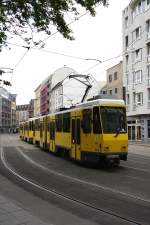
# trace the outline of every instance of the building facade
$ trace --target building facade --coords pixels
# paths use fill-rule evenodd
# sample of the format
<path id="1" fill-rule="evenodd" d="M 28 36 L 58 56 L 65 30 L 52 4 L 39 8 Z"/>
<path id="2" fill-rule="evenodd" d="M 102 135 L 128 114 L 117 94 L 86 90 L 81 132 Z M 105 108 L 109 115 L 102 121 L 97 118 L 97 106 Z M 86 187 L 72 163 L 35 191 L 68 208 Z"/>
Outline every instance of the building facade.
<path id="1" fill-rule="evenodd" d="M 23 122 L 29 119 L 29 104 L 25 104 L 23 105 L 17 105 L 16 108 L 16 112 L 17 124 L 19 127 L 19 123 L 22 122 Z"/>
<path id="2" fill-rule="evenodd" d="M 124 95 L 123 80 L 123 63 L 121 60 L 120 62 L 107 70 L 106 73 L 107 80 L 106 85 L 102 90 L 103 92 L 104 90 L 104 94 L 111 95 L 115 97 L 116 98 L 120 99 L 124 99 Z"/>
<path id="3" fill-rule="evenodd" d="M 86 85 L 89 82 L 85 80 L 86 75 L 79 74 L 78 72 L 71 68 L 64 66 L 64 67 L 57 69 L 52 75 L 51 79 L 51 83 L 49 95 L 49 105 L 50 107 L 49 112 L 55 112 L 61 109 L 62 108 L 68 108 L 81 102 L 82 99 L 85 93 L 86 87 L 85 83 Z M 87 97 L 85 98 L 87 99 L 99 94 L 99 86 L 97 82 L 90 75 L 89 81 L 92 85 L 92 87 L 88 93 Z M 75 76 L 75 78 L 70 78 L 69 75 Z"/>
<path id="4" fill-rule="evenodd" d="M 34 107 L 34 117 L 37 117 L 41 115 L 40 110 L 40 102 L 41 96 L 40 98 L 41 88 L 41 83 L 36 89 L 34 92 L 35 92 Z"/>
<path id="5" fill-rule="evenodd" d="M 84 94 L 87 86 L 78 80 L 84 81 L 84 78 L 81 78 L 80 75 L 73 69 L 65 66 L 61 68 L 60 68 L 55 71 L 49 76 L 39 85 L 35 91 L 34 108 L 34 116 L 47 115 L 45 114 L 52 113 L 58 111 L 62 108 L 68 108 L 80 102 Z M 89 98 L 95 95 L 99 94 L 99 86 L 95 80 L 92 80 L 92 76 L 90 82 L 92 83 L 92 87 L 89 92 L 87 98 Z M 69 75 L 79 75 L 78 79 L 73 79 L 69 78 Z"/>
<path id="6" fill-rule="evenodd" d="M 7 90 L 2 87 L 0 87 L 0 132 L 9 132 L 10 130 L 14 130 L 16 127 L 16 95 L 14 94 L 9 93 Z"/>
<path id="7" fill-rule="evenodd" d="M 128 6 L 123 10 L 123 65 L 124 81 L 124 85 L 126 88 L 126 98 L 127 108 L 128 124 L 128 128 L 129 140 L 134 141 L 141 140 L 146 142 L 150 141 L 150 0 L 132 0 Z"/>
<path id="8" fill-rule="evenodd" d="M 40 92 L 40 113 L 41 115 L 45 115 L 49 113 L 49 93 L 51 89 L 51 75 L 49 76 L 42 82 Z"/>
<path id="9" fill-rule="evenodd" d="M 16 124 L 16 99 L 17 95 L 16 94 L 12 94 L 10 95 L 11 105 L 11 129 L 15 131 L 16 127 L 17 129 Z"/>
<path id="10" fill-rule="evenodd" d="M 31 99 L 29 103 L 29 118 L 33 118 L 34 116 L 34 99 Z"/>

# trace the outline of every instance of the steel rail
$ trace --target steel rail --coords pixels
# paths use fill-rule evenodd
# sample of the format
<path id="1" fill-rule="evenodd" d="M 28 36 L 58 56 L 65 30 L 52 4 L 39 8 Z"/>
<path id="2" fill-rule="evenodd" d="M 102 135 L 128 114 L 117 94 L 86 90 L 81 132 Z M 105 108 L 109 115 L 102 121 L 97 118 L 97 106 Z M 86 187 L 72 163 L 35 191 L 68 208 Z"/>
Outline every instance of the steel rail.
<path id="1" fill-rule="evenodd" d="M 131 219 L 129 219 L 117 214 L 101 208 L 99 208 L 93 205 L 77 199 L 71 197 L 63 194 L 53 189 L 49 189 L 39 184 L 34 182 L 27 178 L 21 175 L 14 170 L 7 161 L 5 157 L 4 151 L 2 146 L 0 146 L 0 154 L 1 160 L 5 168 L 11 173 L 18 178 L 27 183 L 39 189 L 48 193 L 56 196 L 57 197 L 62 198 L 68 201 L 84 206 L 89 208 L 90 209 L 94 209 L 95 211 L 105 213 L 107 215 L 115 217 L 113 218 L 118 218 L 122 220 L 122 221 L 129 222 L 136 225 L 140 225 L 142 224 L 138 222 Z"/>
<path id="2" fill-rule="evenodd" d="M 103 185 L 95 184 L 97 183 L 92 183 L 88 181 L 84 180 L 82 180 L 78 178 L 63 174 L 64 173 L 56 172 L 55 170 L 49 169 L 40 164 L 36 162 L 25 154 L 19 147 L 16 147 L 17 151 L 19 151 L 19 152 L 25 159 L 29 161 L 29 162 L 37 167 L 41 168 L 41 169 L 46 171 L 52 174 L 69 179 L 76 182 L 98 188 L 99 189 L 103 189 L 101 190 L 107 191 L 127 197 L 137 200 L 147 202 L 145 203 L 150 203 L 150 199 L 146 199 L 132 194 L 117 190 L 113 188 L 107 187 Z M 129 175 L 128 177 L 130 177 Z"/>

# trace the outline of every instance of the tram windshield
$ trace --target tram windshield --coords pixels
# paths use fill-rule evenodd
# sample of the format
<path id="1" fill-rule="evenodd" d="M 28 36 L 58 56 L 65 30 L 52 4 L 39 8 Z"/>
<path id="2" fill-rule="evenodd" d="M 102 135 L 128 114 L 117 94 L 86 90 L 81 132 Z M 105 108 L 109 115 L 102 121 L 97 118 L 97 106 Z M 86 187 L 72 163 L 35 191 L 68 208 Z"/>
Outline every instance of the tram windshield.
<path id="1" fill-rule="evenodd" d="M 100 107 L 101 109 L 101 117 L 102 123 L 103 133 L 109 134 L 111 133 L 115 133 L 116 135 L 121 133 L 125 133 L 127 132 L 126 123 L 126 112 L 125 108 L 119 107 Z"/>

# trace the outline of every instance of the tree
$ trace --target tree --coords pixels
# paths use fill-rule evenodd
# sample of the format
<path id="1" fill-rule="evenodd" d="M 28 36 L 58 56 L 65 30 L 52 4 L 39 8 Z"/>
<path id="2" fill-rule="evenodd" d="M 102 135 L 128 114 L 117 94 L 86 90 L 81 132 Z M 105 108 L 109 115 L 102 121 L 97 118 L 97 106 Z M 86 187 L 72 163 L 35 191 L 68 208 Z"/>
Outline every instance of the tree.
<path id="1" fill-rule="evenodd" d="M 52 26 L 56 27 L 58 32 L 62 34 L 64 38 L 68 39 L 73 40 L 72 31 L 67 24 L 66 19 L 66 14 L 69 13 L 73 14 L 75 19 L 80 15 L 79 10 L 79 5 L 87 11 L 89 11 L 92 16 L 95 16 L 95 9 L 94 9 L 97 4 L 102 4 L 107 7 L 108 0 L 33 0 L 14 0 L 16 1 L 8 0 L 0 0 L 0 50 L 2 49 L 2 45 L 7 45 L 7 40 L 10 35 L 17 35 L 19 36 L 30 45 L 31 43 L 35 45 L 39 43 L 34 40 L 34 34 L 38 33 L 42 31 L 48 35 L 51 35 Z"/>

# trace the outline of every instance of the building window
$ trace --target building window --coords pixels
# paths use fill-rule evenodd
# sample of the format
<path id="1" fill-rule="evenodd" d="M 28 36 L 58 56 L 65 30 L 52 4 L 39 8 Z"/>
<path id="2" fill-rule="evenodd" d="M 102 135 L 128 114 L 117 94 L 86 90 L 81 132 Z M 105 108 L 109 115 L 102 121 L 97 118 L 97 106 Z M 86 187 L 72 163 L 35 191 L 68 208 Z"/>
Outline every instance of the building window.
<path id="1" fill-rule="evenodd" d="M 129 45 L 129 41 L 128 34 L 125 38 L 125 47 L 127 48 Z"/>
<path id="2" fill-rule="evenodd" d="M 126 65 L 130 64 L 129 63 L 129 55 L 126 55 Z"/>
<path id="3" fill-rule="evenodd" d="M 146 0 L 146 5 L 148 10 L 150 7 L 150 0 Z"/>
<path id="4" fill-rule="evenodd" d="M 150 36 L 150 19 L 146 21 L 146 29 L 147 37 L 149 40 Z"/>
<path id="5" fill-rule="evenodd" d="M 150 42 L 148 43 L 147 44 L 147 62 L 150 62 Z"/>
<path id="6" fill-rule="evenodd" d="M 150 85 L 150 65 L 148 65 L 147 68 L 147 85 Z"/>
<path id="7" fill-rule="evenodd" d="M 112 81 L 112 75 L 110 73 L 109 78 L 109 83 L 113 82 Z"/>
<path id="8" fill-rule="evenodd" d="M 133 42 L 139 39 L 140 39 L 141 35 L 141 27 L 139 27 L 135 29 L 132 34 L 132 38 Z"/>
<path id="9" fill-rule="evenodd" d="M 114 80 L 117 80 L 117 72 L 115 72 L 114 75 Z"/>
<path id="10" fill-rule="evenodd" d="M 126 96 L 126 102 L 128 106 L 130 103 L 130 95 L 128 93 Z"/>
<path id="11" fill-rule="evenodd" d="M 112 95 L 112 90 L 109 90 L 110 95 Z"/>
<path id="12" fill-rule="evenodd" d="M 128 17 L 129 16 L 125 17 L 125 28 L 127 28 L 129 24 L 128 23 Z"/>
<path id="13" fill-rule="evenodd" d="M 115 94 L 119 93 L 118 92 L 118 89 L 116 87 L 115 89 Z"/>
<path id="14" fill-rule="evenodd" d="M 132 54 L 134 54 L 133 58 L 134 56 L 134 62 L 137 62 L 142 60 L 142 49 L 138 49 Z"/>
<path id="15" fill-rule="evenodd" d="M 138 93 L 136 94 L 137 100 L 137 105 L 143 105 L 143 92 Z"/>
<path id="16" fill-rule="evenodd" d="M 150 138 L 150 120 L 147 120 L 147 128 L 148 138 Z"/>
<path id="17" fill-rule="evenodd" d="M 139 70 L 133 73 L 133 84 L 137 84 L 142 83 L 142 70 Z"/>
<path id="18" fill-rule="evenodd" d="M 140 1 L 137 5 L 137 14 L 138 14 L 142 13 L 142 1 Z"/>

